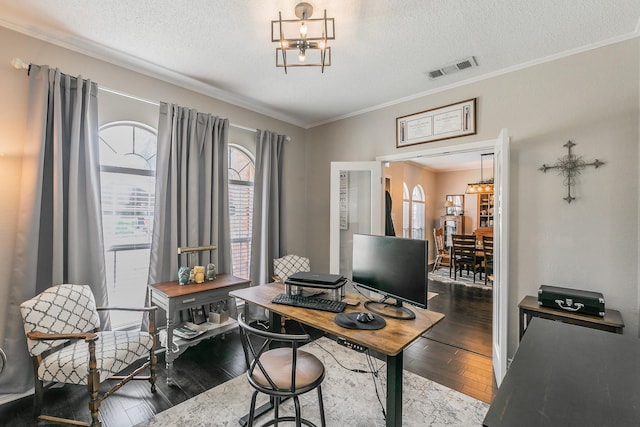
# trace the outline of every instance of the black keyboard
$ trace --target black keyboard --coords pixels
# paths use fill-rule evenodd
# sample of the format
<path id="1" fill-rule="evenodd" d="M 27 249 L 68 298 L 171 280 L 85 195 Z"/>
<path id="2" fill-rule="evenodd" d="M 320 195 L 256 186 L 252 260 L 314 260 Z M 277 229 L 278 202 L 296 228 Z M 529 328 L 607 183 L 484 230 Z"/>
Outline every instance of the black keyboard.
<path id="1" fill-rule="evenodd" d="M 332 300 L 312 297 L 307 297 L 296 295 L 279 294 L 271 301 L 274 303 L 292 306 L 312 309 L 332 312 L 337 313 L 342 312 L 345 308 L 347 304 L 341 301 Z"/>

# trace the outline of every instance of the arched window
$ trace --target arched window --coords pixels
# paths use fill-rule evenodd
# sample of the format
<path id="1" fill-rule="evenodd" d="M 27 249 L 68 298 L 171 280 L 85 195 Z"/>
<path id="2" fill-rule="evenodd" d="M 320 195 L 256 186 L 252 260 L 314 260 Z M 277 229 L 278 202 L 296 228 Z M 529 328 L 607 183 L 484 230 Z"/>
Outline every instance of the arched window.
<path id="1" fill-rule="evenodd" d="M 411 202 L 408 188 L 405 182 L 403 182 L 403 220 L 402 227 L 403 231 L 402 236 L 406 238 L 410 237 L 410 204 Z"/>
<path id="2" fill-rule="evenodd" d="M 148 276 L 151 237 L 155 204 L 155 178 L 157 143 L 156 130 L 144 124 L 130 121 L 120 121 L 106 124 L 99 128 L 100 148 L 102 212 L 105 258 L 109 304 L 113 306 L 124 306 L 144 303 Z M 118 328 L 139 322 L 139 314 L 123 311 L 116 311 L 111 314 L 112 327 Z"/>
<path id="3" fill-rule="evenodd" d="M 423 188 L 418 184 L 413 188 L 411 202 L 411 238 L 418 239 L 424 239 L 425 235 L 425 194 Z"/>
<path id="4" fill-rule="evenodd" d="M 232 274 L 239 277 L 248 278 L 250 270 L 251 236 L 252 232 L 253 204 L 255 165 L 253 156 L 243 147 L 233 144 L 229 144 L 228 176 L 229 180 L 229 210 L 231 234 L 232 256 Z"/>

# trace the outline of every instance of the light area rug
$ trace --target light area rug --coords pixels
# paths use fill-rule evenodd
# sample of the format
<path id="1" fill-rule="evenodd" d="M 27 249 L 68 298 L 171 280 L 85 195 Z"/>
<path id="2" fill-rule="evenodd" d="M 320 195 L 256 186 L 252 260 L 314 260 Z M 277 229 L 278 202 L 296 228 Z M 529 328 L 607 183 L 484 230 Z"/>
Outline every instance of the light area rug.
<path id="1" fill-rule="evenodd" d="M 320 358 L 325 365 L 326 374 L 322 387 L 327 427 L 372 427 L 385 425 L 382 408 L 377 396 L 385 404 L 386 388 L 386 367 L 382 361 L 372 358 L 379 375 L 374 381 L 372 374 L 353 372 L 345 368 L 366 371 L 370 371 L 366 355 L 343 347 L 323 336 L 303 348 Z M 403 371 L 403 426 L 481 426 L 490 405 L 409 372 Z M 251 396 L 253 391 L 244 374 L 156 415 L 153 419 L 138 425 L 146 427 L 169 426 L 238 426 L 239 418 L 248 413 Z M 317 392 L 314 390 L 300 397 L 303 416 L 320 426 Z M 281 405 L 280 414 L 294 415 L 293 403 L 291 399 Z M 256 420 L 256 425 L 261 425 L 273 417 L 273 410 Z M 268 401 L 266 395 L 259 395 L 257 406 Z M 292 423 L 281 423 L 288 426 Z"/>
<path id="2" fill-rule="evenodd" d="M 429 273 L 429 279 L 437 280 L 444 283 L 460 285 L 474 287 L 489 290 L 493 289 L 492 288 L 490 281 L 486 287 L 484 281 L 484 275 L 482 279 L 479 278 L 479 274 L 476 274 L 476 282 L 473 281 L 473 274 L 471 271 L 467 277 L 466 272 L 457 275 L 457 280 L 454 280 L 453 271 L 451 277 L 449 275 L 449 267 L 443 267 L 436 269 L 438 270 Z"/>

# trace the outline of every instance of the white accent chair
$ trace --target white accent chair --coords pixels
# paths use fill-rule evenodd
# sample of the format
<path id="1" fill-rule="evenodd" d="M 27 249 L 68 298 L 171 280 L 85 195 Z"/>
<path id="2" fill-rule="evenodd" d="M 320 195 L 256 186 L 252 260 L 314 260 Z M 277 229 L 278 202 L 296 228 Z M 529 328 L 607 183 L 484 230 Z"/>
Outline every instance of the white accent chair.
<path id="1" fill-rule="evenodd" d="M 34 418 L 42 420 L 75 425 L 100 426 L 99 408 L 102 401 L 132 379 L 150 381 L 152 394 L 156 392 L 155 319 L 156 307 L 130 308 L 104 308 L 96 307 L 94 296 L 89 286 L 68 284 L 60 284 L 52 287 L 20 305 L 29 352 L 32 357 L 35 373 Z M 65 419 L 41 414 L 44 389 L 56 383 L 83 385 L 88 387 L 91 422 Z M 140 311 L 149 315 L 149 331 L 100 331 L 99 310 L 115 310 Z M 123 376 L 115 375 L 145 356 L 147 360 L 130 374 Z M 120 381 L 103 395 L 99 395 L 99 385 L 106 380 Z M 151 371 L 148 376 L 138 375 L 147 368 Z"/>
<path id="2" fill-rule="evenodd" d="M 274 274 L 273 280 L 282 283 L 291 275 L 297 272 L 310 272 L 310 262 L 308 258 L 290 254 L 273 260 Z"/>
<path id="3" fill-rule="evenodd" d="M 280 283 L 284 283 L 289 276 L 297 272 L 310 272 L 310 262 L 308 258 L 290 254 L 273 260 L 274 273 L 273 280 Z M 281 332 L 284 333 L 286 332 L 285 326 L 287 318 L 282 316 L 281 321 Z"/>

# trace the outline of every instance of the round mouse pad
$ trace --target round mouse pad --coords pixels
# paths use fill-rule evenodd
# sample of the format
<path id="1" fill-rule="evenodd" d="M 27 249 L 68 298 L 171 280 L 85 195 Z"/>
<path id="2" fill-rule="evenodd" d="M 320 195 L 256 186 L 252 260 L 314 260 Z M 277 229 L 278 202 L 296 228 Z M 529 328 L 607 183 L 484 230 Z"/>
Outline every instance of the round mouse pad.
<path id="1" fill-rule="evenodd" d="M 357 320 L 358 312 L 352 313 L 338 313 L 334 319 L 335 323 L 345 328 L 352 329 L 370 330 L 374 330 L 381 329 L 386 326 L 386 322 L 383 318 L 379 316 L 374 314 L 374 319 L 368 323 L 364 323 Z"/>

